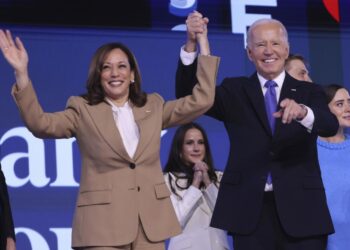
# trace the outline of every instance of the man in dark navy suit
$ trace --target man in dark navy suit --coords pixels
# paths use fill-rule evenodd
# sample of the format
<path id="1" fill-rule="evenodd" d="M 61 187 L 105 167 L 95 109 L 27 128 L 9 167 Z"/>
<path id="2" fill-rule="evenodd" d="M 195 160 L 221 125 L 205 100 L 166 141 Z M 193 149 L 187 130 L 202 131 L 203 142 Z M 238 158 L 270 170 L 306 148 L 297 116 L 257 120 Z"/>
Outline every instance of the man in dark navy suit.
<path id="1" fill-rule="evenodd" d="M 247 55 L 255 65 L 257 71 L 249 77 L 228 77 L 217 87 L 214 105 L 206 114 L 224 123 L 230 142 L 230 152 L 224 175 L 221 182 L 219 193 L 211 224 L 214 227 L 226 230 L 233 234 L 234 250 L 317 250 L 326 249 L 327 236 L 335 231 L 329 213 L 317 158 L 316 141 L 318 135 L 326 137 L 334 135 L 338 128 L 338 122 L 328 109 L 323 92 L 318 85 L 296 80 L 285 72 L 284 65 L 289 53 L 288 35 L 283 23 L 272 19 L 261 19 L 251 24 L 247 36 Z M 189 94 L 196 81 L 196 42 L 207 34 L 208 18 L 203 18 L 200 13 L 194 12 L 187 18 L 187 41 L 181 52 L 176 81 L 176 96 L 180 97 Z"/>

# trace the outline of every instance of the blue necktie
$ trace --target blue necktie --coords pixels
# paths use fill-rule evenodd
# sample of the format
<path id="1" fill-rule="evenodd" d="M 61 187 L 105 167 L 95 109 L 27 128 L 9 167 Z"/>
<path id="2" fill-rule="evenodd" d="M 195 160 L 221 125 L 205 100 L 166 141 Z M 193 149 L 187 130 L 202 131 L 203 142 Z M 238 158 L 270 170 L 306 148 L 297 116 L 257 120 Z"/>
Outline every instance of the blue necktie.
<path id="1" fill-rule="evenodd" d="M 264 86 L 265 87 L 267 88 L 264 99 L 265 99 L 265 106 L 268 119 L 269 123 L 272 133 L 274 132 L 275 124 L 275 118 L 273 115 L 274 112 L 276 112 L 277 104 L 277 100 L 275 88 L 277 85 L 274 81 L 270 80 L 266 82 Z"/>
<path id="2" fill-rule="evenodd" d="M 275 118 L 273 115 L 274 112 L 276 112 L 277 104 L 277 100 L 275 88 L 277 85 L 274 81 L 270 80 L 266 82 L 264 86 L 265 87 L 267 88 L 264 99 L 265 99 L 265 106 L 268 119 L 269 123 L 272 133 L 274 133 L 275 123 Z M 272 183 L 272 178 L 270 173 L 269 171 L 267 178 L 267 183 L 270 184 Z"/>

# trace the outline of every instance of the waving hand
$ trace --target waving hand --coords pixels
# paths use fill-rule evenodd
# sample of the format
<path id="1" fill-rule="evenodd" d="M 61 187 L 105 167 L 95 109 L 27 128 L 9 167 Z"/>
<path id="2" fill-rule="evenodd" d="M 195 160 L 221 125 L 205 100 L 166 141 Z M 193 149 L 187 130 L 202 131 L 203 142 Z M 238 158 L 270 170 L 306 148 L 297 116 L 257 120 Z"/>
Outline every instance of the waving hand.
<path id="1" fill-rule="evenodd" d="M 11 34 L 9 30 L 4 31 L 0 29 L 0 44 L 1 50 L 5 58 L 12 67 L 14 68 L 18 87 L 21 88 L 25 87 L 29 80 L 28 71 L 28 55 L 21 40 L 17 36 L 14 41 Z"/>

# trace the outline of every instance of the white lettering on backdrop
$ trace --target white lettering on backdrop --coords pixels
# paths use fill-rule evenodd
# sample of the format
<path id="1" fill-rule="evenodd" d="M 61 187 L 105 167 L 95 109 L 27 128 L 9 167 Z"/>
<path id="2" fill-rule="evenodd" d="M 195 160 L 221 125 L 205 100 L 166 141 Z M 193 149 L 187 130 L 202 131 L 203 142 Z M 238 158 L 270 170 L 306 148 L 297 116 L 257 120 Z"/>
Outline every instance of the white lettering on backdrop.
<path id="1" fill-rule="evenodd" d="M 15 232 L 17 237 L 21 237 L 21 234 L 24 234 L 27 238 L 30 244 L 31 248 L 26 248 L 28 249 L 39 250 L 48 250 L 52 249 L 47 242 L 43 236 L 39 233 L 32 229 L 23 227 L 16 227 Z M 57 241 L 57 250 L 64 250 L 71 249 L 71 228 L 52 228 L 48 229 L 55 234 Z"/>
<path id="2" fill-rule="evenodd" d="M 247 27 L 248 27 L 255 21 L 262 18 L 271 18 L 271 15 L 267 14 L 258 14 L 246 13 L 246 6 L 266 6 L 277 7 L 277 0 L 231 0 L 231 17 L 232 29 L 232 33 L 237 34 L 243 34 L 244 36 L 244 43 L 246 46 L 246 37 Z"/>
<path id="3" fill-rule="evenodd" d="M 28 152 L 14 152 L 7 155 L 2 158 L 3 171 L 6 178 L 7 185 L 13 187 L 20 187 L 29 182 L 34 186 L 40 188 L 47 186 L 51 180 L 46 176 L 45 161 L 45 153 L 44 140 L 34 137 L 30 131 L 24 127 L 15 127 L 6 132 L 0 139 L 0 143 L 1 145 L 7 140 L 14 137 L 21 137 L 27 144 Z M 71 138 L 72 139 L 61 139 L 55 140 L 56 152 L 56 166 L 57 176 L 55 181 L 50 184 L 50 186 L 61 187 L 74 187 L 79 185 L 74 179 L 73 172 L 74 174 L 73 161 L 73 153 L 72 146 L 75 139 Z M 28 176 L 21 178 L 15 174 L 15 162 L 23 158 L 28 158 Z"/>

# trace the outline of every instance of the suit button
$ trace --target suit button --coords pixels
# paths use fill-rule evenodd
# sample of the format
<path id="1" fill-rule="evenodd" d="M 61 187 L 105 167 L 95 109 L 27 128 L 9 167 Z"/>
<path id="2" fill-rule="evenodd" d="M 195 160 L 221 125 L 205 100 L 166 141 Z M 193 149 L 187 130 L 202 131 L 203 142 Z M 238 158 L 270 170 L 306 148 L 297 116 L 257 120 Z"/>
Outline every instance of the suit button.
<path id="1" fill-rule="evenodd" d="M 276 156 L 275 155 L 275 153 L 273 151 L 269 151 L 269 155 L 272 157 Z"/>
<path id="2" fill-rule="evenodd" d="M 137 166 L 133 163 L 130 163 L 129 167 L 132 169 L 133 169 Z"/>

